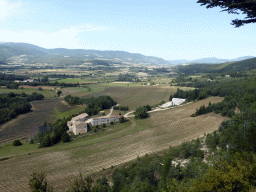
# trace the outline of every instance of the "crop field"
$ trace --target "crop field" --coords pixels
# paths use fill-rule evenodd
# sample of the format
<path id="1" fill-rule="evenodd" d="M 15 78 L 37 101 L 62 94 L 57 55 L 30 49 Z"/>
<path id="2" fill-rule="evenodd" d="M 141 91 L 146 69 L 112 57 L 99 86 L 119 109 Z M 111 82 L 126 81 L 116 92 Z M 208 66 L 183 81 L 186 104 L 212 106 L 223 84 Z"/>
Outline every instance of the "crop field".
<path id="1" fill-rule="evenodd" d="M 44 99 L 46 100 L 37 101 L 33 101 L 32 104 L 32 112 L 31 112 L 17 116 L 16 118 L 1 125 L 0 126 L 0 144 L 5 144 L 3 143 L 11 142 L 16 139 L 29 138 L 31 134 L 35 128 L 42 125 L 44 121 L 48 122 L 53 123 L 57 118 L 67 116 L 70 114 L 70 110 L 75 113 L 79 112 L 81 106 L 77 107 L 78 106 L 72 106 L 72 107 L 67 105 L 59 99 Z"/>
<path id="2" fill-rule="evenodd" d="M 196 117 L 190 117 L 193 112 L 203 104 L 206 105 L 210 102 L 215 103 L 220 101 L 224 98 L 214 97 L 203 100 L 187 104 L 183 106 L 178 106 L 172 109 L 150 113 L 150 118 L 141 120 L 136 120 L 132 118 L 128 122 L 121 124 L 117 123 L 113 126 L 108 126 L 107 129 L 96 134 L 83 136 L 68 143 L 61 143 L 52 147 L 37 150 L 36 145 L 25 144 L 15 148 L 9 144 L 0 148 L 0 159 L 2 157 L 0 169 L 1 173 L 0 178 L 0 186 L 3 191 L 28 191 L 27 185 L 30 175 L 34 171 L 45 171 L 47 174 L 48 182 L 54 186 L 56 191 L 65 191 L 74 177 L 79 175 L 79 172 L 86 175 L 114 166 L 133 160 L 140 156 L 157 152 L 182 143 L 182 142 L 198 138 L 204 135 L 204 133 L 210 132 L 217 130 L 222 121 L 228 119 L 217 114 L 212 113 Z"/>
<path id="3" fill-rule="evenodd" d="M 143 86 L 139 85 L 131 86 L 124 86 L 127 84 L 120 86 L 113 83 L 113 87 L 109 82 L 108 84 L 90 85 L 91 91 L 86 88 L 76 88 L 78 87 L 70 88 L 63 88 L 62 90 L 66 95 L 70 94 L 74 96 L 84 97 L 104 95 L 108 95 L 112 97 L 119 104 L 123 106 L 129 106 L 130 110 L 136 109 L 136 107 L 148 104 L 150 105 L 154 105 L 158 104 L 162 101 L 169 101 L 170 94 L 174 94 L 177 90 L 177 88 L 189 90 L 194 88 L 183 87 L 167 86 Z"/>
<path id="4" fill-rule="evenodd" d="M 1 87 L 0 92 L 0 94 L 12 92 L 16 94 L 20 94 L 24 92 L 24 93 L 29 94 L 33 94 L 31 93 L 36 92 L 44 95 L 46 99 L 47 98 L 52 98 L 57 97 L 56 90 L 55 92 L 54 87 L 42 86 L 42 89 L 44 90 L 38 90 L 38 87 L 29 87 L 25 86 L 21 89 L 22 88 L 14 89 L 8 89 L 4 87 Z"/>
<path id="5" fill-rule="evenodd" d="M 135 110 L 137 108 L 136 107 L 149 104 L 150 105 L 154 105 L 158 104 L 162 101 L 169 101 L 169 97 L 170 95 L 175 93 L 176 92 L 176 88 L 166 87 L 160 87 L 144 86 L 136 87 L 138 86 L 134 86 L 132 87 L 109 87 L 107 88 L 102 92 L 98 94 L 103 94 L 111 96 L 115 100 L 122 106 L 129 106 L 130 111 L 131 110 Z"/>

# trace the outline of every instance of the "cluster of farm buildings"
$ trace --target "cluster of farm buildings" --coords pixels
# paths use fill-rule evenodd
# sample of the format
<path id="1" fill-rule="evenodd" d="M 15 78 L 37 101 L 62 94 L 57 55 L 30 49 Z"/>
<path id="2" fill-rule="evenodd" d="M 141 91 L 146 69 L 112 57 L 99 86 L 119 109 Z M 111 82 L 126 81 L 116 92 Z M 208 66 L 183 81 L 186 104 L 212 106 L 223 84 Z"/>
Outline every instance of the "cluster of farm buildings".
<path id="1" fill-rule="evenodd" d="M 113 122 L 118 122 L 121 116 L 106 116 L 94 118 L 89 118 L 89 115 L 86 113 L 84 113 L 72 118 L 70 122 L 69 120 L 67 123 L 68 128 L 69 126 L 69 131 L 67 132 L 72 132 L 76 135 L 84 133 L 86 133 L 89 131 L 89 127 L 88 125 L 90 122 L 92 126 L 106 124 Z M 172 101 L 170 101 L 160 106 L 160 108 L 166 108 L 170 107 L 174 105 L 179 105 L 185 102 L 187 100 L 185 99 L 177 98 L 173 98 Z"/>
<path id="2" fill-rule="evenodd" d="M 86 113 L 84 113 L 72 118 L 70 122 L 69 120 L 67 123 L 68 128 L 69 126 L 69 131 L 67 132 L 72 132 L 76 135 L 88 132 L 89 131 L 89 127 L 88 125 L 90 122 L 92 126 L 100 125 L 105 123 L 105 124 L 113 122 L 115 122 L 119 121 L 120 116 L 105 116 L 96 118 L 92 118 L 90 119 L 88 114 Z"/>

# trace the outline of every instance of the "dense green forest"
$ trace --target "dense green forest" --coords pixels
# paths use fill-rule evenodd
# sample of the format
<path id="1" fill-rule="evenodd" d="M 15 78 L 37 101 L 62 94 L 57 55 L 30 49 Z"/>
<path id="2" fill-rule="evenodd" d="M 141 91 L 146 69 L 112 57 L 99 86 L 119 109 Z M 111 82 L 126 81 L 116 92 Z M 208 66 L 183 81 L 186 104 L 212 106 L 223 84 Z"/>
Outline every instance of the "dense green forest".
<path id="1" fill-rule="evenodd" d="M 0 94 L 0 124 L 10 120 L 20 114 L 24 113 L 29 112 L 32 107 L 29 102 L 32 101 L 36 100 L 40 100 L 44 99 L 44 96 L 35 92 L 34 92 L 30 95 L 24 94 L 26 93 L 19 94 L 15 94 L 12 92 L 11 92 L 7 94 Z"/>

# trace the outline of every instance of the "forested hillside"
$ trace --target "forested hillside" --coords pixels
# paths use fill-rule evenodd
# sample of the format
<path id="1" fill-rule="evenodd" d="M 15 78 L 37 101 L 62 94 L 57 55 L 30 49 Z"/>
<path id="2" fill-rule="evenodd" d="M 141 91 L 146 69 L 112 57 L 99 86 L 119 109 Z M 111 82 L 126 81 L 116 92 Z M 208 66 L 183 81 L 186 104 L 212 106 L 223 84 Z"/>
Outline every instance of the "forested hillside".
<path id="1" fill-rule="evenodd" d="M 178 72 L 183 73 L 187 75 L 189 74 L 204 73 L 218 73 L 237 72 L 246 71 L 254 69 L 256 69 L 256 58 L 251 58 L 253 59 L 248 59 L 236 62 L 227 63 L 221 64 L 198 64 L 182 65 L 178 66 L 177 69 Z"/>

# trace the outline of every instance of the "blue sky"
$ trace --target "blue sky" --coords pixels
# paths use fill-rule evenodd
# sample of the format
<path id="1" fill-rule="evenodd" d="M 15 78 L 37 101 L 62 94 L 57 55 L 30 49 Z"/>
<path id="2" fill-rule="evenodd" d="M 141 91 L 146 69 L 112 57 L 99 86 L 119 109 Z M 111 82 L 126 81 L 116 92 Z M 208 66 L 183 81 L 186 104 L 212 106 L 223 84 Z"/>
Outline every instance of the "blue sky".
<path id="1" fill-rule="evenodd" d="M 256 24 L 251 24 L 236 28 L 230 24 L 232 19 L 239 18 L 244 18 L 244 15 L 234 15 L 223 12 L 218 8 L 208 9 L 196 3 L 196 0 L 103 0 L 83 0 L 79 1 L 63 0 L 0 0 L 0 41 L 11 42 L 22 42 L 29 43 L 46 48 L 75 48 L 105 50 L 118 50 L 144 54 L 144 55 L 160 57 L 168 60 L 185 59 L 190 60 L 208 57 L 215 57 L 225 59 L 230 59 L 245 56 L 256 56 L 256 34 L 255 32 Z"/>

